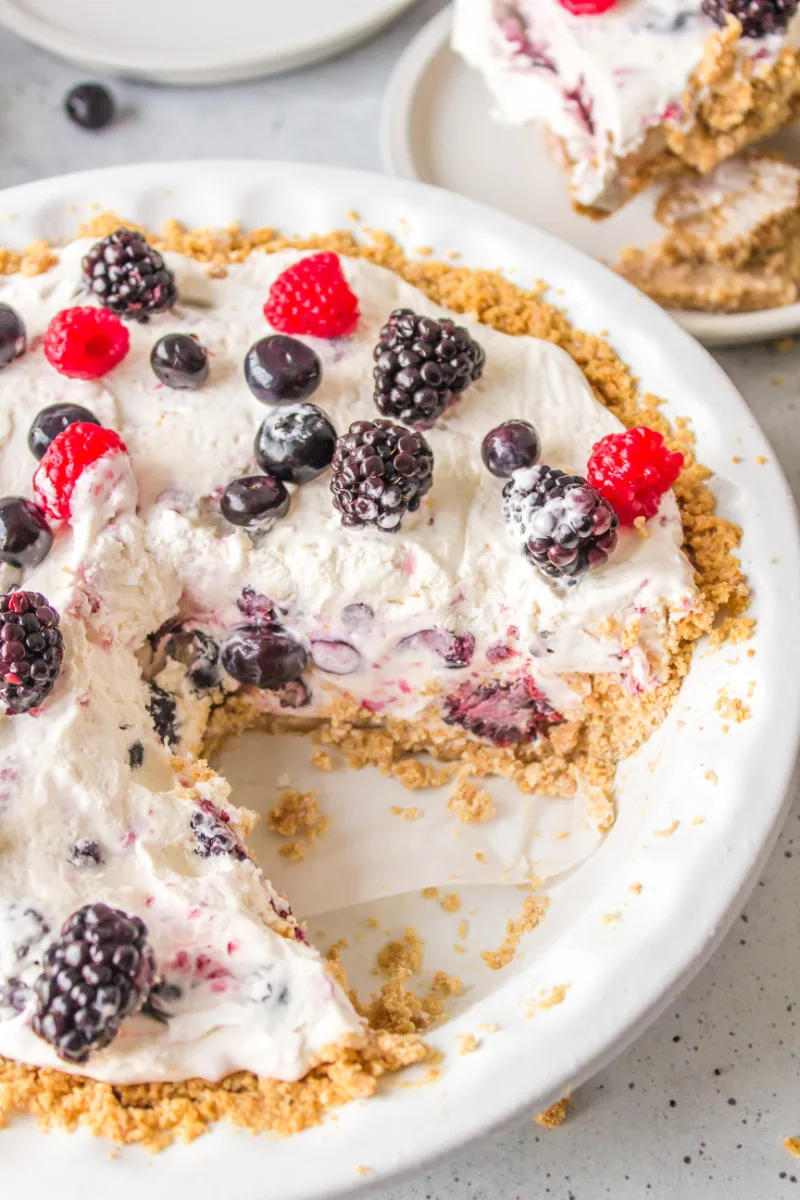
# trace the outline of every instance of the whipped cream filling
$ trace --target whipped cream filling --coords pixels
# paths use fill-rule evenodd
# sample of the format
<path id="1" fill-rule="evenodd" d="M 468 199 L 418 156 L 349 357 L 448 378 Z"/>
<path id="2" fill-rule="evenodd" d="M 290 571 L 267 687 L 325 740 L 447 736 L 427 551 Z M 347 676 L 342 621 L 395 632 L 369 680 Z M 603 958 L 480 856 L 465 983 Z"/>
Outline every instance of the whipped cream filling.
<path id="1" fill-rule="evenodd" d="M 588 206 L 614 208 L 623 198 L 616 183 L 618 161 L 639 148 L 650 131 L 665 123 L 691 125 L 692 114 L 684 109 L 684 95 L 689 79 L 700 63 L 706 42 L 720 27 L 702 12 L 701 0 L 625 0 L 599 16 L 573 15 L 557 0 L 456 0 L 452 39 L 453 48 L 483 75 L 493 98 L 497 119 L 514 126 L 542 120 L 562 142 L 570 165 L 570 185 L 575 200 Z M 754 61 L 756 74 L 768 70 L 781 49 L 800 44 L 800 13 L 784 32 L 761 38 L 740 38 L 738 54 Z"/>
<path id="2" fill-rule="evenodd" d="M 299 1079 L 330 1044 L 363 1024 L 315 951 L 304 943 L 285 902 L 246 855 L 203 856 L 189 817 L 200 812 L 237 830 L 240 819 L 223 780 L 212 775 L 193 783 L 154 734 L 140 660 L 149 635 L 170 621 L 219 640 L 244 617 L 241 604 L 274 604 L 284 624 L 311 649 L 308 714 L 324 711 L 339 692 L 351 694 L 377 711 L 412 717 L 438 694 L 474 680 L 531 677 L 561 712 L 578 700 L 562 673 L 612 671 L 637 690 L 659 679 L 667 624 L 693 605 L 693 572 L 682 552 L 679 509 L 668 494 L 644 537 L 625 529 L 611 561 L 572 587 L 556 587 L 529 564 L 504 528 L 500 482 L 482 468 L 479 445 L 484 432 L 512 415 L 536 424 L 548 464 L 583 473 L 593 443 L 620 424 L 595 398 L 579 367 L 557 346 L 465 321 L 488 355 L 485 374 L 426 436 L 435 453 L 434 483 L 419 512 L 405 517 L 399 534 L 344 530 L 332 505 L 327 475 L 293 491 L 290 515 L 254 539 L 221 519 L 218 496 L 231 479 L 256 472 L 252 440 L 266 412 L 246 387 L 241 364 L 250 344 L 269 330 L 261 310 L 271 282 L 299 253 L 254 254 L 213 281 L 195 261 L 168 254 L 182 296 L 178 307 L 144 325 L 130 325 L 131 351 L 121 366 L 94 383 L 65 379 L 45 362 L 40 339 L 54 313 L 74 303 L 86 240 L 65 247 L 55 268 L 43 276 L 0 280 L 0 298 L 20 311 L 28 329 L 29 351 L 0 374 L 0 494 L 30 496 L 35 460 L 26 446 L 27 430 L 41 408 L 61 400 L 82 404 L 122 436 L 131 457 L 108 455 L 82 476 L 73 496 L 73 520 L 58 527 L 52 551 L 40 566 L 23 574 L 4 567 L 0 584 L 41 590 L 61 613 L 67 655 L 61 677 L 39 713 L 0 719 L 0 997 L 0 1054 L 39 1065 L 69 1069 L 28 1026 L 42 953 L 70 914 L 86 902 L 103 901 L 144 918 L 161 972 L 166 1023 L 142 1014 L 130 1020 L 107 1050 L 94 1054 L 78 1072 L 115 1082 L 222 1076 L 239 1068 L 282 1079 Z M 323 362 L 323 382 L 312 398 L 343 432 L 353 419 L 373 417 L 372 350 L 387 315 L 398 305 L 435 315 L 441 310 L 392 273 L 361 260 L 341 260 L 363 315 L 352 338 L 329 341 L 308 338 Z M 195 332 L 211 354 L 211 377 L 199 392 L 172 391 L 159 384 L 149 365 L 150 348 L 164 332 Z M 211 701 L 189 684 L 181 663 L 159 664 L 158 682 L 177 700 L 183 745 L 196 745 Z M 442 657 L 466 634 L 475 640 L 469 666 L 457 668 Z M 99 848 L 101 863 L 87 862 L 74 849 L 87 839 Z M 626 650 L 610 625 L 638 629 Z M 281 708 L 275 692 L 254 693 L 264 707 Z M 343 610 L 364 604 L 356 626 Z M 344 656 L 329 646 L 346 640 Z"/>
<path id="3" fill-rule="evenodd" d="M 744 157 L 726 161 L 706 177 L 681 179 L 671 186 L 657 208 L 657 216 L 662 224 L 704 241 L 708 239 L 721 246 L 728 246 L 752 237 L 761 226 L 783 213 L 796 210 L 800 201 L 800 169 L 790 164 L 764 157 Z"/>

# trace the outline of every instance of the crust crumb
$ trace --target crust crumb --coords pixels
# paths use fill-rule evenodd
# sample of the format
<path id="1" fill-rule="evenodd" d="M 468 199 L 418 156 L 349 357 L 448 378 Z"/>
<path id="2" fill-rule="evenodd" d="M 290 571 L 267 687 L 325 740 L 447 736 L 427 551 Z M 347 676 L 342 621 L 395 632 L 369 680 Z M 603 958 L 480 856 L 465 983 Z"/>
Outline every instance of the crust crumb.
<path id="1" fill-rule="evenodd" d="M 679 827 L 680 823 L 678 819 L 674 819 L 669 826 L 661 830 L 655 831 L 655 836 L 661 838 L 666 838 L 673 835 Z"/>
<path id="2" fill-rule="evenodd" d="M 718 776 L 716 772 L 712 769 L 706 769 L 704 773 L 704 778 L 710 783 L 715 786 L 717 785 L 718 781 Z"/>
<path id="3" fill-rule="evenodd" d="M 310 760 L 315 769 L 321 772 L 328 773 L 333 770 L 333 761 L 330 754 L 326 751 L 319 749 L 315 749 L 311 755 Z"/>
<path id="4" fill-rule="evenodd" d="M 637 881 L 630 884 L 628 890 L 635 894 L 641 894 L 644 885 Z"/>
<path id="5" fill-rule="evenodd" d="M 472 1034 L 460 1034 L 461 1047 L 459 1052 L 462 1056 L 473 1052 L 480 1047 L 480 1041 Z"/>
<path id="6" fill-rule="evenodd" d="M 481 959 L 493 970 L 502 969 L 514 959 L 522 937 L 536 928 L 544 917 L 549 906 L 549 898 L 529 896 L 524 900 L 520 917 L 516 920 L 508 920 L 506 927 L 506 936 L 496 951 L 487 950 L 481 951 Z"/>
<path id="7" fill-rule="evenodd" d="M 752 712 L 751 708 L 740 699 L 735 697 L 730 697 L 724 687 L 720 691 L 714 707 L 724 720 L 741 723 L 751 718 Z"/>
<path id="8" fill-rule="evenodd" d="M 451 914 L 460 910 L 462 903 L 458 893 L 449 893 L 441 897 L 439 902 L 442 909 L 446 912 Z"/>
<path id="9" fill-rule="evenodd" d="M 786 1137 L 783 1142 L 784 1147 L 793 1157 L 800 1158 L 800 1137 Z"/>
<path id="10" fill-rule="evenodd" d="M 395 805 L 390 808 L 391 815 L 399 816 L 406 821 L 413 821 L 423 818 L 424 814 L 420 808 L 416 807 L 409 807 L 405 808 Z"/>
<path id="11" fill-rule="evenodd" d="M 489 793 L 479 787 L 471 780 L 464 778 L 459 781 L 448 799 L 447 808 L 456 815 L 463 824 L 484 823 L 491 819 L 495 811 L 494 803 Z"/>
<path id="12" fill-rule="evenodd" d="M 542 1112 L 535 1115 L 533 1119 L 535 1123 L 548 1129 L 555 1129 L 564 1123 L 567 1118 L 569 1108 L 573 1105 L 570 1097 L 564 1097 Z"/>
<path id="13" fill-rule="evenodd" d="M 279 803 L 269 810 L 267 821 L 269 828 L 278 835 L 293 839 L 279 848 L 278 853 L 292 863 L 300 862 L 305 858 L 311 845 L 326 832 L 330 824 L 330 817 L 319 812 L 316 793 L 313 789 L 304 793 L 290 787 L 279 794 Z"/>

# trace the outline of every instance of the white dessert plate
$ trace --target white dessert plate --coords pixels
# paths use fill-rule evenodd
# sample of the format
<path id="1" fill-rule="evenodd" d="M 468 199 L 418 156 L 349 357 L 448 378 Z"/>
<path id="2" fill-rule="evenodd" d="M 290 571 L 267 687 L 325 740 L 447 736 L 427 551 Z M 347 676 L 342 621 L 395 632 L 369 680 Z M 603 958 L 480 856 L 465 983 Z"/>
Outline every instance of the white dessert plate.
<path id="1" fill-rule="evenodd" d="M 228 82 L 283 72 L 340 53 L 370 35 L 407 8 L 415 0 L 346 0 L 345 4 L 322 0 L 228 0 L 223 4 L 211 0 L 139 0 L 135 8 L 119 3 L 100 3 L 96 0 L 0 0 L 0 21 L 27 40 L 56 55 L 93 71 L 110 72 L 166 84 L 203 84 Z"/>
<path id="2" fill-rule="evenodd" d="M 479 950 L 500 945 L 508 917 L 518 917 L 524 896 L 512 887 L 459 887 L 463 908 L 452 915 L 418 893 L 314 917 L 309 931 L 322 946 L 346 936 L 345 966 L 363 995 L 377 986 L 369 971 L 377 947 L 412 923 L 425 939 L 426 968 L 459 974 L 467 989 L 428 1040 L 446 1055 L 439 1077 L 416 1086 L 388 1085 L 376 1099 L 346 1107 L 324 1125 L 284 1141 L 256 1137 L 222 1126 L 188 1146 L 177 1146 L 154 1159 L 133 1148 L 111 1158 L 108 1145 L 83 1133 L 44 1135 L 25 1117 L 0 1133 L 2 1195 L 81 1200 L 87 1189 L 123 1200 L 172 1200 L 176 1194 L 211 1200 L 324 1200 L 423 1164 L 519 1114 L 551 1103 L 603 1066 L 667 1006 L 712 952 L 757 880 L 784 816 L 798 742 L 800 702 L 796 665 L 800 638 L 800 546 L 795 505 L 771 450 L 735 388 L 706 352 L 656 306 L 591 258 L 534 227 L 464 198 L 417 184 L 356 172 L 286 164 L 230 161 L 143 165 L 102 170 L 23 185 L 0 194 L 3 239 L 21 245 L 33 238 L 71 237 L 77 220 L 98 205 L 154 227 L 173 215 L 192 225 L 269 225 L 300 233 L 346 226 L 355 210 L 365 226 L 392 231 L 409 250 L 425 244 L 441 255 L 454 250 L 468 266 L 505 268 L 522 285 L 548 279 L 576 325 L 607 336 L 647 389 L 668 398 L 667 411 L 691 416 L 702 461 L 711 466 L 721 511 L 744 526 L 741 557 L 754 590 L 755 637 L 747 644 L 696 654 L 678 702 L 655 736 L 619 770 L 618 820 L 599 850 L 584 864 L 548 887 L 552 907 L 541 925 L 524 939 L 514 963 L 499 971 L 488 970 Z M 409 802 L 409 795 L 371 770 L 349 776 L 365 805 Z M 751 718 L 727 730 L 715 704 L 722 688 L 751 707 Z M 264 743 L 264 770 L 271 780 L 291 752 L 285 743 Z M 461 1056 L 459 1037 L 470 1032 L 482 1041 L 476 1053 Z M 240 772 L 228 749 L 226 762 L 235 793 Z M 275 883 L 291 892 L 291 865 Z M 536 1005 L 562 987 L 562 1003 Z M 380 929 L 367 930 L 367 916 L 378 916 Z"/>
<path id="3" fill-rule="evenodd" d="M 605 263 L 614 264 L 623 245 L 648 245 L 665 233 L 652 216 L 657 189 L 649 189 L 605 221 L 595 222 L 578 215 L 569 203 L 564 175 L 548 152 L 540 127 L 510 128 L 497 123 L 491 117 L 491 99 L 482 78 L 449 48 L 451 13 L 449 6 L 422 29 L 398 60 L 385 93 L 382 120 L 382 152 L 386 169 L 401 178 L 419 180 L 456 191 L 518 217 L 564 240 Z M 800 302 L 786 307 L 739 314 L 717 314 L 683 311 L 670 313 L 684 328 L 707 345 L 724 345 L 784 336 L 800 329 Z M 772 141 L 796 161 L 800 161 L 800 127 Z"/>

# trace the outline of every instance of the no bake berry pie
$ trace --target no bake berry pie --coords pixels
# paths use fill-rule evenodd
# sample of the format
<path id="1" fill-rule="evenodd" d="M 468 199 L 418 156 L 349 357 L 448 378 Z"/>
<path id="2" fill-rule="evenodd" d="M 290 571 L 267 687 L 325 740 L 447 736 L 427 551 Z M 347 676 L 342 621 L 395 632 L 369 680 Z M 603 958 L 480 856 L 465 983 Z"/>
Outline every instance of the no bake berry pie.
<path id="1" fill-rule="evenodd" d="M 540 121 L 548 128 L 554 152 L 565 168 L 573 201 L 578 208 L 597 218 L 609 214 L 656 178 L 678 173 L 704 174 L 745 147 L 778 131 L 794 119 L 800 106 L 800 22 L 797 0 L 456 0 L 453 31 L 453 48 L 485 77 L 499 120 L 516 127 Z"/>
<path id="2" fill-rule="evenodd" d="M 424 751 L 478 775 L 505 774 L 526 790 L 571 796 L 582 780 L 609 791 L 617 761 L 650 734 L 672 702 L 696 639 L 710 629 L 722 604 L 734 615 L 746 605 L 746 588 L 732 556 L 737 531 L 716 518 L 686 432 L 678 441 L 606 344 L 576 331 L 541 299 L 487 273 L 407 260 L 386 237 L 365 248 L 342 234 L 295 246 L 271 233 L 185 233 L 172 225 L 159 240 L 100 220 L 86 237 L 23 264 L 6 253 L 0 290 L 0 703 L 0 1110 L 26 1105 L 67 1125 L 81 1121 L 125 1141 L 190 1134 L 222 1114 L 256 1128 L 299 1129 L 333 1104 L 374 1090 L 376 1078 L 424 1055 L 416 1036 L 370 1027 L 247 848 L 252 815 L 234 806 L 228 785 L 201 757 L 231 732 L 247 727 L 309 731 L 361 762 L 393 763 Z"/>

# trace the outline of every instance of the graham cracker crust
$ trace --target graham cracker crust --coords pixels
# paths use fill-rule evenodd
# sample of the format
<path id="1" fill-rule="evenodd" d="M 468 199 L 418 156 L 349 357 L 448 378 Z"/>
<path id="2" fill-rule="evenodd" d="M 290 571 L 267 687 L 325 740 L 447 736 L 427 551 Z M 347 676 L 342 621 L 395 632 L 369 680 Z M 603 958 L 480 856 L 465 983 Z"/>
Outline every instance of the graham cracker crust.
<path id="1" fill-rule="evenodd" d="M 512 335 L 526 334 L 559 344 L 583 370 L 599 400 L 628 427 L 643 423 L 663 432 L 671 448 L 683 451 L 686 464 L 675 489 L 683 520 L 685 548 L 697 572 L 698 604 L 675 626 L 668 680 L 654 692 L 630 697 L 608 678 L 587 679 L 586 720 L 557 727 L 539 745 L 502 749 L 484 745 L 444 724 L 432 708 L 414 724 L 390 719 L 381 724 L 353 703 L 337 700 L 325 721 L 267 717 L 240 695 L 212 714 L 203 749 L 211 752 L 225 737 L 258 723 L 274 730 L 312 731 L 315 741 L 342 751 L 353 767 L 372 763 L 413 789 L 449 782 L 454 774 L 513 778 L 522 791 L 571 796 L 580 780 L 588 781 L 607 826 L 613 822 L 611 791 L 616 762 L 634 751 L 666 715 L 679 690 L 697 640 L 719 626 L 716 641 L 751 631 L 741 618 L 750 597 L 736 554 L 741 530 L 716 514 L 709 470 L 697 462 L 688 418 L 678 418 L 673 429 L 660 412 L 658 397 L 639 394 L 635 378 L 606 341 L 573 328 L 563 312 L 494 271 L 458 267 L 450 263 L 410 259 L 387 233 L 373 230 L 363 244 L 349 230 L 303 239 L 284 236 L 270 228 L 244 232 L 238 228 L 186 230 L 176 221 L 168 221 L 159 235 L 147 234 L 157 249 L 178 251 L 206 264 L 212 278 L 257 250 L 269 253 L 290 247 L 327 250 L 369 260 L 394 271 L 438 303 Z M 363 1012 L 370 1023 L 363 1036 L 335 1046 L 302 1080 L 287 1083 L 240 1072 L 216 1084 L 201 1080 L 121 1087 L 0 1059 L 0 1123 L 18 1110 L 33 1113 L 44 1128 L 85 1129 L 116 1142 L 159 1150 L 176 1139 L 190 1142 L 222 1118 L 256 1132 L 293 1133 L 319 1122 L 332 1107 L 374 1094 L 380 1078 L 427 1057 L 417 1033 L 443 1014 L 445 997 L 458 993 L 461 982 L 439 971 L 429 995 L 420 999 L 403 985 L 418 963 L 413 931 L 407 931 L 404 947 L 386 952 L 385 968 L 391 976 Z M 483 954 L 488 966 L 497 970 L 513 958 L 519 939 L 545 915 L 547 898 L 529 896 L 498 950 Z M 52 249 L 40 241 L 21 254 L 0 249 L 0 273 L 42 274 L 54 264 Z M 125 222 L 107 212 L 79 229 L 78 236 L 104 237 Z M 413 757 L 424 750 L 445 766 L 436 768 Z"/>

